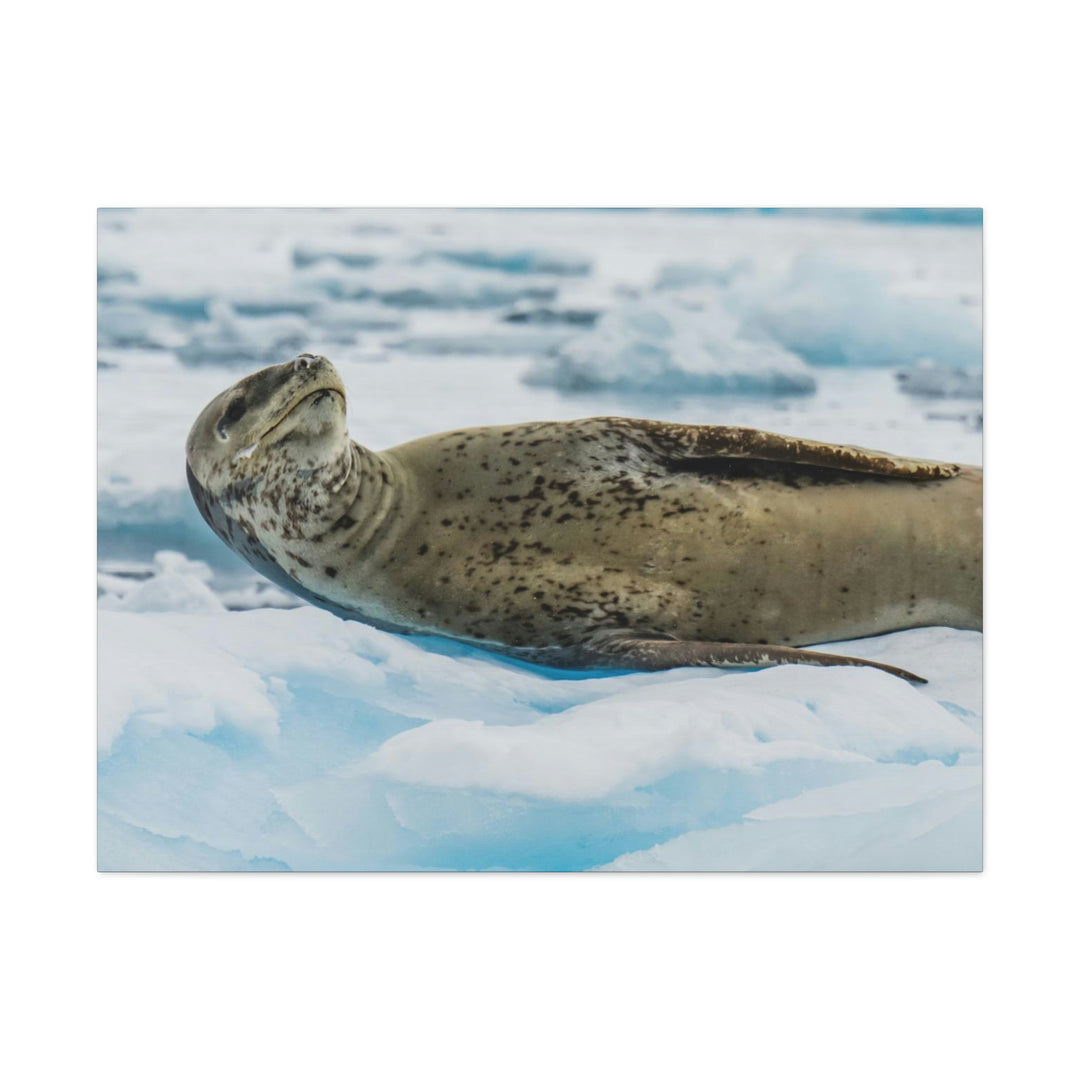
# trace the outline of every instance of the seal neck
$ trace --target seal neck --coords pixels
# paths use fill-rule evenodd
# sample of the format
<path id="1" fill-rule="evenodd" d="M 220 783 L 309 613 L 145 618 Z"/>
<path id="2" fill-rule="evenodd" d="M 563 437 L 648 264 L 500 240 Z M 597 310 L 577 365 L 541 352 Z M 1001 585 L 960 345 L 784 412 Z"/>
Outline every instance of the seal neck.
<path id="1" fill-rule="evenodd" d="M 355 552 L 368 552 L 385 541 L 392 542 L 391 532 L 398 517 L 398 508 L 408 481 L 392 458 L 369 450 L 346 437 L 341 454 L 306 477 L 301 469 L 298 476 L 307 482 L 298 500 L 303 512 L 296 517 L 297 528 L 303 537 L 313 543 L 326 543 L 336 546 L 347 546 Z"/>

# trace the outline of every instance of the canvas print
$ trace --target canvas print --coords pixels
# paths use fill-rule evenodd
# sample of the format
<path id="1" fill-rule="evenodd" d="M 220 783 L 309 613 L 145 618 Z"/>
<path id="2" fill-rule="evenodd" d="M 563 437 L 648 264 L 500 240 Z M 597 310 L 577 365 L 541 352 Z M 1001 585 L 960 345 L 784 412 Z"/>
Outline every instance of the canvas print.
<path id="1" fill-rule="evenodd" d="M 98 222 L 98 862 L 100 870 L 486 871 L 977 870 L 981 868 L 982 213 L 974 209 L 141 209 L 101 209 Z"/>

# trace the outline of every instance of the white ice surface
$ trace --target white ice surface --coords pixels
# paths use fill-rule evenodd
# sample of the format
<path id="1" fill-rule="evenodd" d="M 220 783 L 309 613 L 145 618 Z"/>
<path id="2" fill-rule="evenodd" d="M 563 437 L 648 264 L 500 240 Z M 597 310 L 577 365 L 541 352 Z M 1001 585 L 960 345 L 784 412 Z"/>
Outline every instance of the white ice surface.
<path id="1" fill-rule="evenodd" d="M 919 689 L 875 670 L 786 667 L 748 672 L 681 670 L 661 673 L 560 678 L 463 647 L 397 637 L 308 608 L 207 614 L 100 612 L 99 803 L 112 831 L 100 857 L 105 868 L 132 865 L 150 845 L 160 844 L 160 858 L 271 860 L 295 869 L 460 868 L 584 869 L 706 829 L 710 834 L 745 820 L 768 826 L 769 845 L 760 851 L 787 858 L 786 824 L 815 838 L 804 859 L 792 858 L 786 868 L 853 868 L 864 834 L 875 839 L 874 856 L 896 867 L 922 867 L 927 844 L 909 852 L 911 818 L 976 783 L 981 761 L 980 634 L 940 629 L 910 631 L 834 648 L 913 668 L 931 680 Z M 660 869 L 707 865 L 714 850 L 690 837 L 670 855 L 649 853 Z M 979 830 L 973 826 L 938 861 L 970 868 L 980 860 Z M 885 822 L 905 818 L 892 846 Z M 732 861 L 720 852 L 715 869 Z"/>
<path id="2" fill-rule="evenodd" d="M 649 849 L 621 856 L 601 869 L 635 870 L 981 870 L 982 770 L 972 766 L 947 766 L 931 759 L 917 766 L 883 766 L 875 777 L 824 787 L 746 813 L 743 823 L 688 833 Z"/>

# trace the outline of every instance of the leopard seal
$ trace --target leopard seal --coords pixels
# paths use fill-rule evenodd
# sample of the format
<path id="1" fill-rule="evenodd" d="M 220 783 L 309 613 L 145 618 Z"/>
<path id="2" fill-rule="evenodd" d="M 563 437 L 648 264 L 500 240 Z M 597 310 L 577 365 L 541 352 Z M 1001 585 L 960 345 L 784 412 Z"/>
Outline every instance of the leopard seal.
<path id="1" fill-rule="evenodd" d="M 377 453 L 358 445 L 346 432 L 344 384 L 328 359 L 304 353 L 293 361 L 250 374 L 213 399 L 197 417 L 187 441 L 187 474 L 195 502 L 211 528 L 249 563 L 283 587 L 336 614 L 394 632 L 442 635 L 530 662 L 556 667 L 658 670 L 681 666 L 866 665 L 921 682 L 918 676 L 887 665 L 807 650 L 799 646 L 929 625 L 981 627 L 981 469 L 793 438 L 745 428 L 678 424 L 616 417 L 471 428 L 421 438 Z"/>

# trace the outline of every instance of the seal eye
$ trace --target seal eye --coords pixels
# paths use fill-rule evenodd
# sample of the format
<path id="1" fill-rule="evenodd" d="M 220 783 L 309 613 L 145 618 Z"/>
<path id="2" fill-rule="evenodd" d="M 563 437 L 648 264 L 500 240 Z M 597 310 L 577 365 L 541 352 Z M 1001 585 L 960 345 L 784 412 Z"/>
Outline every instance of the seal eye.
<path id="1" fill-rule="evenodd" d="M 242 398 L 235 398 L 229 405 L 219 422 L 217 426 L 218 434 L 222 439 L 226 439 L 228 436 L 226 429 L 229 425 L 236 423 L 246 413 L 246 404 Z"/>

